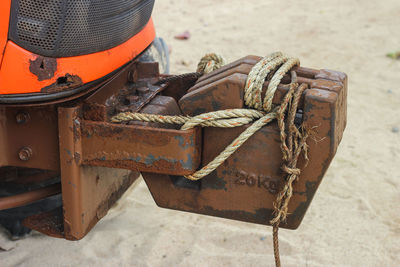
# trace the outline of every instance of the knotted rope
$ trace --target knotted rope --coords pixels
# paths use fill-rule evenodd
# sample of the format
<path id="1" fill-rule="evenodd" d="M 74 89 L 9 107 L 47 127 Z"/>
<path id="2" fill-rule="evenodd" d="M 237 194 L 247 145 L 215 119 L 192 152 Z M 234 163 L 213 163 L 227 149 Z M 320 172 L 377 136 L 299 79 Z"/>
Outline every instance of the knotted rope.
<path id="1" fill-rule="evenodd" d="M 291 85 L 281 104 L 275 107 L 272 102 L 275 93 L 284 75 L 295 66 L 300 64 L 298 59 L 291 58 L 278 52 L 265 57 L 254 66 L 248 76 L 244 91 L 244 101 L 249 109 L 234 109 L 215 111 L 192 117 L 188 116 L 170 116 L 125 112 L 114 116 L 110 121 L 118 123 L 133 120 L 184 125 L 180 129 L 185 130 L 198 126 L 205 127 L 216 127 L 231 128 L 253 123 L 244 131 L 213 160 L 196 172 L 185 177 L 191 180 L 198 180 L 206 176 L 219 166 L 256 132 L 276 118 L 280 131 L 281 147 L 284 163 L 282 169 L 287 175 L 285 184 L 274 205 L 274 217 L 270 222 L 273 226 L 274 251 L 276 266 L 280 266 L 278 235 L 279 224 L 287 219 L 288 205 L 293 193 L 293 182 L 297 180 L 301 171 L 296 167 L 299 156 L 303 152 L 307 161 L 307 146 L 306 141 L 308 134 L 302 126 L 300 130 L 293 124 L 300 98 L 307 85 L 303 84 L 299 86 L 295 72 L 291 71 Z M 207 73 L 223 65 L 222 58 L 213 54 L 209 54 L 202 59 L 198 67 L 199 72 Z M 265 80 L 271 78 L 263 101 L 262 98 L 262 88 Z M 286 110 L 288 114 L 285 126 L 285 118 Z"/>
<path id="2" fill-rule="evenodd" d="M 281 266 L 280 260 L 278 232 L 280 223 L 285 221 L 288 214 L 288 205 L 293 194 L 293 182 L 297 180 L 301 172 L 297 167 L 297 162 L 300 155 L 303 151 L 306 162 L 308 161 L 307 150 L 307 145 L 306 141 L 308 137 L 308 131 L 301 127 L 301 131 L 294 125 L 294 121 L 299 101 L 302 94 L 307 87 L 306 83 L 299 86 L 295 81 L 296 79 L 296 73 L 293 71 L 291 72 L 292 80 L 289 91 L 285 97 L 283 102 L 280 107 L 278 113 L 278 126 L 280 130 L 281 148 L 284 163 L 281 169 L 287 174 L 285 180 L 286 182 L 282 190 L 278 194 L 276 201 L 274 203 L 274 214 L 275 216 L 270 222 L 273 227 L 273 241 L 275 262 L 276 266 Z M 285 125 L 285 111 L 289 105 L 289 113 L 288 111 L 287 125 Z M 288 132 L 286 135 L 286 127 Z"/>

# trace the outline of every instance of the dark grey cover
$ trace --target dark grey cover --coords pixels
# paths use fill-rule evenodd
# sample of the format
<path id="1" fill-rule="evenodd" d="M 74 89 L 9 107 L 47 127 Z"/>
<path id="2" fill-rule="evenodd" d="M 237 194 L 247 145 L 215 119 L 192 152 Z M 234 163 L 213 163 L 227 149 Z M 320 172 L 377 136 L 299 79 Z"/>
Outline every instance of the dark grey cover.
<path id="1" fill-rule="evenodd" d="M 82 55 L 106 50 L 123 43 L 135 35 L 146 25 L 150 18 L 155 0 L 12 0 L 9 33 L 9 39 L 27 50 L 40 55 L 50 57 L 68 57 Z"/>

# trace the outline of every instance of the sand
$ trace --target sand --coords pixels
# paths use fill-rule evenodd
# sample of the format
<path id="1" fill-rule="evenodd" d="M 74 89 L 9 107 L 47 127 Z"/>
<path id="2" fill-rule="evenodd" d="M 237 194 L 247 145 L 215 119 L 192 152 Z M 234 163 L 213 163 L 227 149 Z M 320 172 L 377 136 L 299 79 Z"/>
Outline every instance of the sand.
<path id="1" fill-rule="evenodd" d="M 210 50 L 224 55 L 229 62 L 249 54 L 262 55 L 279 50 L 300 58 L 303 66 L 317 68 L 329 68 L 345 72 L 349 75 L 348 124 L 341 145 L 299 229 L 295 231 L 280 230 L 282 262 L 286 266 L 400 266 L 400 131 L 400 62 L 385 57 L 386 53 L 400 49 L 400 0 L 373 0 L 301 1 L 177 0 L 163 0 L 156 3 L 154 19 L 159 35 L 165 38 L 172 48 L 171 60 L 173 73 L 193 71 L 200 57 Z M 271 228 L 263 226 L 162 209 L 156 206 L 142 180 L 138 186 L 130 190 L 118 204 L 82 241 L 73 242 L 50 238 L 36 232 L 27 238 L 14 242 L 7 241 L 5 233 L 0 231 L 0 246 L 9 250 L 0 252 L 0 266 L 273 266 Z M 173 36 L 188 29 L 193 36 L 187 41 L 174 40 Z"/>

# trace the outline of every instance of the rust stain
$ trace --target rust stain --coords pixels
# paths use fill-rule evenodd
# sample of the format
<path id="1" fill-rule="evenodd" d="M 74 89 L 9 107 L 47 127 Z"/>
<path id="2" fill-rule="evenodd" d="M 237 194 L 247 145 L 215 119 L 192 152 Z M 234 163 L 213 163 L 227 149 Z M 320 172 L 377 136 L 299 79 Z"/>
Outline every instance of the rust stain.
<path id="1" fill-rule="evenodd" d="M 42 81 L 47 80 L 52 78 L 57 69 L 57 61 L 55 58 L 51 58 L 40 56 L 39 56 L 34 60 L 30 60 L 30 64 L 29 68 L 30 72 L 37 76 L 39 81 Z"/>
<path id="2" fill-rule="evenodd" d="M 64 238 L 64 230 L 63 211 L 61 207 L 60 207 L 53 210 L 46 212 L 38 214 L 33 215 L 26 218 L 23 221 L 24 226 L 30 228 L 47 235 L 58 238 Z M 68 226 L 68 224 L 65 225 Z"/>
<path id="3" fill-rule="evenodd" d="M 73 129 L 73 133 L 74 141 L 76 143 L 80 140 L 81 136 L 81 124 L 79 119 L 77 117 L 75 120 L 74 118 L 73 125 L 74 125 L 72 131 Z"/>
<path id="4" fill-rule="evenodd" d="M 74 153 L 74 157 L 76 164 L 79 164 L 80 162 L 81 157 L 80 153 L 76 152 Z"/>
<path id="5" fill-rule="evenodd" d="M 54 83 L 50 85 L 43 88 L 42 88 L 41 92 L 46 93 L 54 93 L 72 89 L 80 86 L 83 85 L 82 79 L 78 76 L 76 75 L 72 75 L 67 73 L 65 76 L 59 77 L 57 79 Z"/>

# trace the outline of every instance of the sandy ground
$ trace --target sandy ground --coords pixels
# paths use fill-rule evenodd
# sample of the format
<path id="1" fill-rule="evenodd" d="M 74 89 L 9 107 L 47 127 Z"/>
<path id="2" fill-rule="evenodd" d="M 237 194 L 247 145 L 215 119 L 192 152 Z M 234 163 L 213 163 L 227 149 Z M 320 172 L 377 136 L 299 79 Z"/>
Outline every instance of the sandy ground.
<path id="1" fill-rule="evenodd" d="M 297 231 L 281 230 L 280 235 L 283 266 L 400 266 L 400 144 L 400 62 L 386 58 L 384 54 L 400 49 L 400 0 L 375 0 L 299 1 L 181 0 L 163 0 L 156 3 L 154 18 L 159 35 L 164 37 L 171 46 L 172 72 L 177 73 L 193 71 L 198 60 L 205 52 L 214 51 L 224 55 L 230 61 L 249 54 L 262 55 L 279 50 L 300 58 L 304 67 L 329 68 L 345 72 L 349 75 L 348 126 L 337 154 L 327 173 L 301 226 Z M 17 242 L 8 242 L 4 233 L 0 233 L 0 246 L 10 250 L 0 253 L 0 266 L 269 266 L 273 265 L 271 229 L 267 227 L 157 208 L 142 181 L 123 198 L 84 240 L 75 242 L 53 239 L 37 233 Z M 174 40 L 173 35 L 189 29 L 193 37 L 187 41 Z"/>

